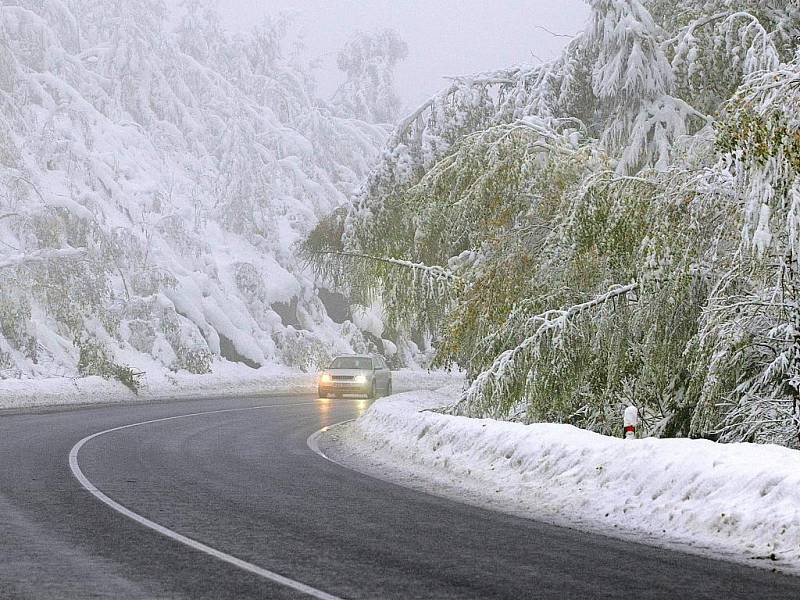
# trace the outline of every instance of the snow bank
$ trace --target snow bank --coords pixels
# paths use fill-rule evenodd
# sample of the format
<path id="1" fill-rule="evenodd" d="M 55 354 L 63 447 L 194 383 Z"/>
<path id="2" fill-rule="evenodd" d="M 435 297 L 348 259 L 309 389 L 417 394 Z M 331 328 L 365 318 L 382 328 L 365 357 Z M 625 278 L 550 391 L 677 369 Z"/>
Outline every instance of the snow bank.
<path id="1" fill-rule="evenodd" d="M 374 474 L 389 468 L 391 479 L 431 492 L 507 512 L 637 540 L 800 573 L 800 452 L 776 446 L 745 444 L 719 444 L 702 440 L 672 439 L 622 440 L 563 425 L 545 424 L 528 425 L 445 415 L 424 410 L 454 402 L 459 390 L 452 388 L 434 392 L 406 393 L 377 401 L 358 421 L 331 430 L 320 445 L 333 458 Z"/>
<path id="2" fill-rule="evenodd" d="M 213 374 L 195 375 L 186 372 L 170 374 L 157 373 L 148 375 L 138 396 L 118 382 L 105 380 L 99 377 L 73 378 L 20 379 L 0 380 L 0 409 L 19 409 L 66 405 L 80 405 L 101 403 L 149 402 L 170 400 L 254 396 L 282 393 L 293 394 L 310 394 L 316 391 L 317 375 L 275 366 L 255 370 L 229 363 L 226 368 L 218 368 Z M 424 389 L 434 389 L 451 380 L 453 376 L 444 372 L 429 372 L 407 369 L 393 372 L 393 384 L 395 390 Z"/>

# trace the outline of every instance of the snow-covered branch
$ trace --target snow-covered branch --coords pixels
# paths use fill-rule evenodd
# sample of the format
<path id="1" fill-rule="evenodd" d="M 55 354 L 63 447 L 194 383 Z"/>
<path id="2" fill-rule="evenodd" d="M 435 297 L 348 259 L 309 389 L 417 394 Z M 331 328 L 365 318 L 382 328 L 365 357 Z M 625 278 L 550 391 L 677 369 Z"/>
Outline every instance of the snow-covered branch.
<path id="1" fill-rule="evenodd" d="M 8 256 L 0 256 L 0 269 L 16 267 L 57 260 L 74 260 L 84 258 L 87 252 L 85 248 L 66 248 L 62 249 L 42 250 L 27 253 Z"/>
<path id="2" fill-rule="evenodd" d="M 500 410 L 498 398 L 510 396 L 513 389 L 519 387 L 521 379 L 526 379 L 529 366 L 529 361 L 539 355 L 540 344 L 545 340 L 550 338 L 555 344 L 560 333 L 564 331 L 573 320 L 586 313 L 617 299 L 628 297 L 639 289 L 639 284 L 635 282 L 624 286 L 616 286 L 588 301 L 562 309 L 551 309 L 527 319 L 527 328 L 534 331 L 514 348 L 504 351 L 495 359 L 490 368 L 478 375 L 463 396 L 459 409 L 468 412 L 474 407 L 491 405 Z M 500 412 L 495 416 L 503 416 Z"/>
<path id="3" fill-rule="evenodd" d="M 333 258 L 355 259 L 384 264 L 409 270 L 435 280 L 440 281 L 454 282 L 461 280 L 458 276 L 442 266 L 431 266 L 407 260 L 375 256 L 355 252 L 337 251 L 324 251 L 312 253 L 321 256 L 325 256 Z"/>

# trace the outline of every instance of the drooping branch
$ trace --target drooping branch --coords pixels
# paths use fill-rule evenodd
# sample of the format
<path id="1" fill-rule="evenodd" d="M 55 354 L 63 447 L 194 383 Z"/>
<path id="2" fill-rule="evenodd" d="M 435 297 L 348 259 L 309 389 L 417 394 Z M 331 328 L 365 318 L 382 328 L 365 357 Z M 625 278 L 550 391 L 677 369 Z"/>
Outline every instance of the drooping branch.
<path id="1" fill-rule="evenodd" d="M 539 344 L 549 335 L 554 335 L 563 330 L 576 318 L 611 301 L 628 296 L 639 289 L 639 284 L 635 282 L 624 286 L 615 286 L 606 292 L 588 301 L 563 309 L 549 310 L 528 319 L 528 325 L 533 328 L 533 332 L 514 348 L 505 351 L 496 358 L 490 368 L 479 375 L 465 393 L 456 409 L 480 405 L 500 407 L 503 403 L 494 401 L 500 396 L 508 395 L 519 378 L 524 377 L 528 370 L 525 366 L 531 358 L 535 358 L 538 353 Z"/>
<path id="2" fill-rule="evenodd" d="M 465 87 L 482 88 L 489 86 L 499 86 L 503 88 L 510 88 L 518 84 L 516 77 L 519 69 L 506 70 L 477 76 L 472 78 L 454 77 L 446 78 L 454 81 L 451 86 L 427 100 L 409 115 L 400 121 L 396 127 L 394 137 L 398 140 L 412 138 L 411 131 L 414 126 L 423 127 L 422 123 L 425 119 L 425 113 L 434 108 L 438 100 L 449 97 Z"/>
<path id="3" fill-rule="evenodd" d="M 354 259 L 358 259 L 390 265 L 411 270 L 437 280 L 452 282 L 461 280 L 458 276 L 441 266 L 430 266 L 406 260 L 384 257 L 379 257 L 361 253 L 341 251 L 324 251 L 310 253 L 317 256 L 327 256 Z"/>
<path id="4" fill-rule="evenodd" d="M 407 260 L 342 250 L 307 252 L 306 257 L 318 274 L 338 287 L 344 285 L 344 290 L 355 304 L 366 306 L 377 301 L 389 307 L 388 321 L 392 326 L 409 327 L 432 333 L 438 331 L 445 313 L 454 303 L 463 287 L 463 279 L 450 270 L 439 266 L 431 266 Z"/>

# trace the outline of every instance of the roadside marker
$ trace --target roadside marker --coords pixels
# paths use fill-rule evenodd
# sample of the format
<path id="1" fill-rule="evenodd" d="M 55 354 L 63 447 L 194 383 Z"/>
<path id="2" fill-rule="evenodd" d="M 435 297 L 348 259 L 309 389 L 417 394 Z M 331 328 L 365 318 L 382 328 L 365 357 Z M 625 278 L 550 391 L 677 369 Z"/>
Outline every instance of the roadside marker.
<path id="1" fill-rule="evenodd" d="M 639 423 L 638 410 L 635 406 L 628 406 L 625 410 L 623 415 L 624 427 L 624 435 L 625 439 L 635 439 L 637 428 Z"/>

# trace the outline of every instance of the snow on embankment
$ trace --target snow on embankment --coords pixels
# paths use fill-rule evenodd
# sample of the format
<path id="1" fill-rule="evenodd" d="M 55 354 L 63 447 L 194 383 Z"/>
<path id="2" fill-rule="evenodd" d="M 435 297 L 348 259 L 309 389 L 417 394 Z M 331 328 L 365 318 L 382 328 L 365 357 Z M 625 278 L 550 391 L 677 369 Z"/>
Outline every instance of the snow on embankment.
<path id="1" fill-rule="evenodd" d="M 256 370 L 230 364 L 227 371 L 203 375 L 194 375 L 186 372 L 166 375 L 155 373 L 148 375 L 146 382 L 139 394 L 135 394 L 119 382 L 106 380 L 99 377 L 0 380 L 0 410 L 37 408 L 51 406 L 80 405 L 128 402 L 149 402 L 185 399 L 197 399 L 231 397 L 262 396 L 269 394 L 312 394 L 316 392 L 317 375 L 283 367 L 271 366 Z M 418 370 L 404 369 L 393 373 L 394 388 L 398 390 L 418 390 L 435 389 L 452 380 L 452 375 L 445 372 L 427 372 Z"/>
<path id="2" fill-rule="evenodd" d="M 559 424 L 522 424 L 444 415 L 424 410 L 454 402 L 458 390 L 454 388 L 433 392 L 407 393 L 379 400 L 357 421 L 332 430 L 320 444 L 331 457 L 372 474 L 388 467 L 391 479 L 431 492 L 510 513 L 593 530 L 656 545 L 664 545 L 738 561 L 747 561 L 800 573 L 800 452 L 776 446 L 747 444 L 719 444 L 704 440 L 670 439 L 622 440 Z"/>

